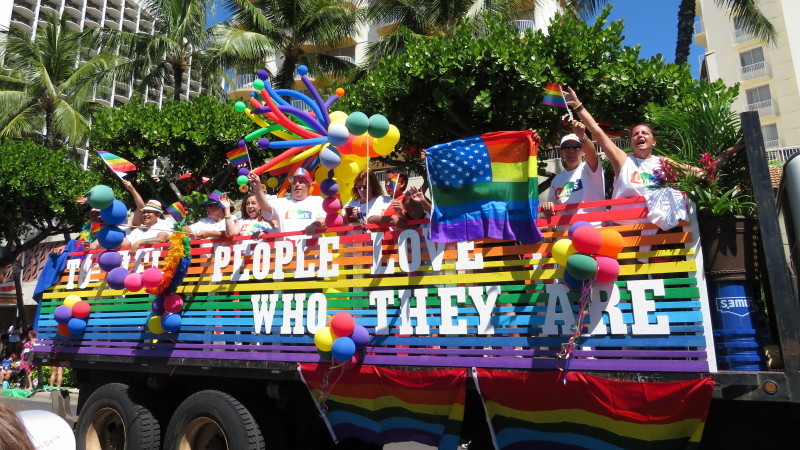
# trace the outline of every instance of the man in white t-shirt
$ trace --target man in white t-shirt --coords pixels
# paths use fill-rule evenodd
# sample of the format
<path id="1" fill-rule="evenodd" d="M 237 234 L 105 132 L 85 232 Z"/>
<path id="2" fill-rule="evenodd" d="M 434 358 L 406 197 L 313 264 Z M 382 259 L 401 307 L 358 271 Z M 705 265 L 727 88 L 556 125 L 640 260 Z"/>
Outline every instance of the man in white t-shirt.
<path id="1" fill-rule="evenodd" d="M 140 210 L 136 212 L 132 221 L 132 225 L 136 225 L 136 218 L 139 218 L 141 225 L 134 226 L 124 241 L 122 245 L 131 247 L 131 252 L 134 253 L 142 245 L 158 243 L 167 241 L 170 233 L 169 226 L 166 221 L 162 220 L 163 210 L 161 203 L 156 200 L 149 200 Z"/>
<path id="2" fill-rule="evenodd" d="M 309 189 L 313 183 L 313 180 L 308 172 L 304 168 L 299 168 L 292 174 L 290 198 L 268 199 L 263 190 L 259 176 L 251 171 L 249 178 L 264 218 L 268 220 L 277 220 L 280 232 L 303 231 L 308 235 L 314 235 L 319 228 L 324 227 L 326 214 L 322 206 L 322 197 L 309 195 Z"/>
<path id="3" fill-rule="evenodd" d="M 236 222 L 237 219 L 231 215 L 232 204 L 228 199 L 226 195 L 218 191 L 214 191 L 209 195 L 207 200 L 199 204 L 206 207 L 207 216 L 192 224 L 188 228 L 187 233 L 192 234 L 198 239 L 212 239 L 228 237 L 231 236 L 227 232 L 228 222 Z"/>

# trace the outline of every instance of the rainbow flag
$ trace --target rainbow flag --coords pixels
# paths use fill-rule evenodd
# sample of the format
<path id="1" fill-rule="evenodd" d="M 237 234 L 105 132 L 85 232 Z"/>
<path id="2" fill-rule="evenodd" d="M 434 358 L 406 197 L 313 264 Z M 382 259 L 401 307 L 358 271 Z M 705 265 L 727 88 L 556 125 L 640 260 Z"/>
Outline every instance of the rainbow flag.
<path id="1" fill-rule="evenodd" d="M 95 151 L 104 161 L 106 165 L 120 177 L 124 177 L 128 172 L 137 170 L 136 166 L 132 163 L 116 155 L 103 151 Z"/>
<path id="2" fill-rule="evenodd" d="M 489 237 L 527 242 L 539 242 L 543 236 L 536 226 L 538 204 L 537 155 L 537 146 L 531 130 L 487 133 L 483 135 L 434 146 L 426 150 L 428 156 L 426 160 L 434 207 L 432 214 L 430 230 L 431 240 L 439 242 L 455 242 Z"/>
<path id="3" fill-rule="evenodd" d="M 459 444 L 466 391 L 466 368 L 412 371 L 396 370 L 370 365 L 362 365 L 344 370 L 335 368 L 328 377 L 331 393 L 323 405 L 319 404 L 320 386 L 330 366 L 301 363 L 300 369 L 302 377 L 319 407 L 335 442 L 352 436 L 374 444 L 413 441 L 443 449 L 455 449 Z"/>
<path id="4" fill-rule="evenodd" d="M 550 83 L 550 82 L 546 84 L 544 97 L 542 103 L 547 105 L 554 106 L 567 109 L 568 106 L 563 96 L 561 86 L 556 83 Z"/>
<path id="5" fill-rule="evenodd" d="M 391 173 L 389 176 L 387 181 L 388 181 L 394 193 L 393 197 L 397 198 L 397 194 L 396 189 L 399 178 L 399 174 L 397 173 Z"/>
<path id="6" fill-rule="evenodd" d="M 474 376 L 488 416 L 496 448 L 510 450 L 536 448 L 560 449 L 587 448 L 663 449 L 696 447 L 701 439 L 713 391 L 714 380 L 710 377 L 686 381 L 658 383 L 654 382 L 627 382 L 604 379 L 577 372 L 513 372 L 478 368 Z"/>
<path id="7" fill-rule="evenodd" d="M 230 164 L 235 166 L 249 162 L 249 155 L 246 146 L 242 146 L 225 154 Z"/>
<path id="8" fill-rule="evenodd" d="M 180 201 L 178 201 L 166 207 L 166 211 L 174 218 L 176 222 L 180 223 L 184 221 L 187 214 L 185 208 Z"/>

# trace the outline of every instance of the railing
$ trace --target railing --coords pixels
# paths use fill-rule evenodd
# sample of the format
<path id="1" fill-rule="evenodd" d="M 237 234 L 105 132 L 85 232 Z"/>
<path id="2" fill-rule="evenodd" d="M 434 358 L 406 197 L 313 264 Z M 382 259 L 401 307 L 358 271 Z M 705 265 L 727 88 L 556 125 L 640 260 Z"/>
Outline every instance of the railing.
<path id="1" fill-rule="evenodd" d="M 774 105 L 771 99 L 755 103 L 747 104 L 745 108 L 748 111 L 757 111 L 760 117 L 772 115 L 776 114 Z"/>
<path id="2" fill-rule="evenodd" d="M 800 146 L 792 146 L 794 147 L 775 148 L 771 148 L 767 147 L 766 154 L 767 160 L 770 165 L 774 165 L 778 164 L 782 166 L 782 163 L 788 160 L 793 154 L 800 152 Z M 772 141 L 765 141 L 765 147 L 767 146 L 767 142 L 779 142 L 779 140 L 774 140 Z"/>
<path id="3" fill-rule="evenodd" d="M 534 20 L 515 20 L 510 22 L 511 25 L 515 27 L 519 30 L 520 34 L 522 34 L 528 29 L 532 30 L 536 29 Z"/>
<path id="4" fill-rule="evenodd" d="M 337 55 L 336 57 L 342 60 L 351 64 L 355 64 L 355 60 L 353 57 L 349 56 Z"/>
<path id="5" fill-rule="evenodd" d="M 741 29 L 731 31 L 733 45 L 735 45 L 752 40 L 756 38 L 752 32 Z"/>
<path id="6" fill-rule="evenodd" d="M 306 103 L 301 100 L 296 99 L 292 99 L 290 103 L 292 107 L 293 107 L 302 111 L 309 111 L 310 109 Z"/>
<path id="7" fill-rule="evenodd" d="M 770 149 L 775 149 L 781 146 L 779 139 L 775 139 L 773 140 L 765 140 L 764 143 L 765 149 L 769 150 Z"/>
<path id="8" fill-rule="evenodd" d="M 764 60 L 756 63 L 741 67 L 738 69 L 739 77 L 739 81 L 745 81 L 750 80 L 764 76 L 768 75 L 767 67 Z"/>

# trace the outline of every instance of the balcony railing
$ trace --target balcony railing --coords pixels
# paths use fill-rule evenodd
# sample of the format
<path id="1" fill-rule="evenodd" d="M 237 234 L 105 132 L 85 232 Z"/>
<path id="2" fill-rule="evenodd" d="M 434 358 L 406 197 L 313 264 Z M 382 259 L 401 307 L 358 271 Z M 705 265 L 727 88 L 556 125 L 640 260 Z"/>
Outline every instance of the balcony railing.
<path id="1" fill-rule="evenodd" d="M 770 165 L 778 165 L 782 166 L 784 162 L 788 160 L 793 154 L 800 152 L 800 146 L 796 146 L 792 147 L 776 148 L 771 148 L 767 147 L 766 154 L 767 160 Z M 765 147 L 768 142 L 774 142 L 779 140 L 773 141 L 765 141 Z"/>
<path id="2" fill-rule="evenodd" d="M 335 56 L 338 58 L 342 60 L 351 64 L 355 64 L 355 60 L 353 57 L 349 56 L 345 56 L 341 55 L 343 56 Z"/>
<path id="3" fill-rule="evenodd" d="M 776 114 L 775 105 L 771 99 L 755 103 L 747 104 L 745 108 L 748 111 L 757 111 L 760 117 L 762 117 Z"/>
<path id="4" fill-rule="evenodd" d="M 768 75 L 767 67 L 764 60 L 756 63 L 741 67 L 738 69 L 739 75 L 739 81 L 745 81 L 755 79 L 764 76 Z"/>
<path id="5" fill-rule="evenodd" d="M 752 40 L 756 38 L 752 32 L 741 29 L 737 29 L 732 31 L 732 39 L 733 45 L 740 44 Z"/>
<path id="6" fill-rule="evenodd" d="M 780 147 L 781 143 L 780 144 L 780 139 L 775 139 L 773 140 L 765 140 L 764 143 L 765 149 L 769 150 L 772 149 L 777 149 Z"/>
<path id="7" fill-rule="evenodd" d="M 310 111 L 310 109 L 306 103 L 301 100 L 295 99 L 294 99 L 290 101 L 291 106 L 299 110 L 304 111 Z"/>
<path id="8" fill-rule="evenodd" d="M 521 35 L 527 30 L 529 29 L 531 30 L 535 30 L 535 24 L 534 20 L 515 20 L 510 22 L 511 25 L 517 28 Z"/>

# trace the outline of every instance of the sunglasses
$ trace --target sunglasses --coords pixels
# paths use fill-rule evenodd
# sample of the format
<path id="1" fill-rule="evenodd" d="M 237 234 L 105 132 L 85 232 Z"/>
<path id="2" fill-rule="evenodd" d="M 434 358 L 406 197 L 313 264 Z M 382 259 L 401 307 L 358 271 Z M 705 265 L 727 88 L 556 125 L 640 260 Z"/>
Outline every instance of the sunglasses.
<path id="1" fill-rule="evenodd" d="M 366 189 L 368 187 L 365 185 L 358 185 L 354 187 L 358 190 Z"/>
<path id="2" fill-rule="evenodd" d="M 582 149 L 582 146 L 580 145 L 574 144 L 576 145 L 562 145 L 560 148 L 563 150 L 578 150 Z"/>

